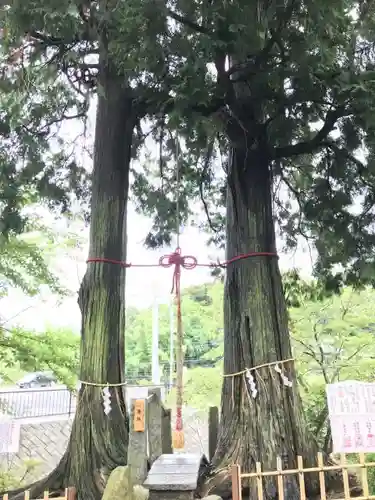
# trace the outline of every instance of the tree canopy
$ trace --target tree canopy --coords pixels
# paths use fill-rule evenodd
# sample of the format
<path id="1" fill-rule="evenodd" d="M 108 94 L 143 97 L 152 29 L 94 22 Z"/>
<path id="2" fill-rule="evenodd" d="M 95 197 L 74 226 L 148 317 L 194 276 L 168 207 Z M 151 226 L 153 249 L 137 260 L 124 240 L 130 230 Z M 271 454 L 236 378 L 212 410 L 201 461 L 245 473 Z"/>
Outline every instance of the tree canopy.
<path id="1" fill-rule="evenodd" d="M 182 143 L 181 168 L 183 183 L 180 194 L 185 213 L 192 209 L 187 199 L 201 199 L 208 216 L 208 226 L 215 241 L 223 243 L 223 211 L 229 145 L 238 145 L 241 136 L 249 135 L 247 149 L 254 152 L 263 144 L 272 169 L 274 209 L 278 227 L 288 248 L 293 250 L 302 236 L 318 251 L 315 272 L 329 288 L 336 288 L 343 283 L 355 284 L 373 281 L 373 187 L 374 179 L 373 152 L 374 60 L 372 36 L 374 19 L 373 7 L 367 2 L 335 2 L 334 8 L 322 2 L 301 2 L 292 0 L 285 2 L 223 4 L 219 2 L 178 2 L 164 7 L 164 15 L 175 20 L 171 25 L 174 33 L 179 33 L 185 41 L 175 49 L 181 65 L 170 71 L 171 93 L 175 97 L 164 125 L 167 131 L 178 128 Z M 173 201 L 168 204 L 171 186 L 175 186 L 175 170 L 166 166 L 160 174 L 168 191 L 154 184 L 148 170 L 137 174 L 135 188 L 142 208 L 155 219 L 153 242 L 164 238 L 166 214 L 172 215 Z M 171 147 L 170 134 L 164 133 L 164 148 Z M 224 171 L 220 173 L 220 154 Z M 169 164 L 164 155 L 162 165 Z"/>
<path id="2" fill-rule="evenodd" d="M 373 189 L 374 124 L 371 110 L 374 106 L 373 7 L 371 3 L 339 0 L 329 4 L 319 1 L 224 2 L 172 0 L 166 4 L 157 0 L 131 1 L 47 2 L 34 0 L 30 3 L 13 2 L 2 9 L 4 58 L 2 80 L 4 113 L 3 152 L 5 173 L 2 232 L 20 231 L 26 221 L 21 211 L 25 198 L 35 196 L 67 211 L 73 196 L 86 199 L 87 173 L 78 164 L 66 141 L 55 139 L 59 122 L 86 116 L 91 95 L 96 91 L 98 103 L 92 182 L 90 256 L 125 260 L 126 215 L 131 159 L 148 133 L 161 144 L 158 164 L 143 162 L 140 169 L 133 169 L 133 192 L 140 208 L 155 220 L 146 241 L 151 247 L 169 241 L 176 228 L 176 211 L 182 223 L 196 211 L 195 200 L 201 201 L 216 243 L 225 244 L 229 258 L 251 251 L 269 253 L 267 258 L 248 260 L 227 269 L 224 299 L 224 368 L 227 375 L 265 362 L 286 359 L 291 356 L 287 315 L 279 268 L 276 260 L 275 219 L 289 249 L 297 245 L 299 236 L 312 242 L 318 255 L 314 271 L 328 290 L 338 290 L 344 283 L 359 286 L 374 280 Z M 266 468 L 277 453 L 302 454 L 309 460 L 314 454 L 312 441 L 304 426 L 298 390 L 292 388 L 289 396 L 272 390 L 272 377 L 264 377 L 265 388 L 276 397 L 267 405 L 264 399 L 240 404 L 247 385 L 237 378 L 232 387 L 228 378 L 224 380 L 221 428 L 214 464 L 220 468 L 233 458 L 246 467 L 261 460 Z M 82 316 L 81 376 L 87 381 L 123 383 L 124 269 L 97 262 L 88 268 L 79 293 Z M 113 420 L 105 420 L 99 411 L 101 397 L 95 385 L 82 392 L 69 450 L 49 480 L 58 489 L 70 477 L 89 498 L 101 497 L 94 475 L 105 466 L 110 469 L 126 461 L 127 436 L 124 401 L 120 398 L 114 403 Z M 228 406 L 230 389 L 238 395 L 232 409 Z M 273 497 L 272 479 L 266 481 L 266 497 Z M 285 488 L 296 492 L 299 486 L 293 477 Z M 143 118 L 147 118 L 150 131 L 141 131 Z M 93 452 L 85 459 L 77 452 L 83 449 Z M 227 427 L 237 430 L 229 438 Z M 103 355 L 98 362 L 98 344 Z M 237 444 L 245 438 L 241 451 Z"/>
<path id="3" fill-rule="evenodd" d="M 180 137 L 181 202 L 182 220 L 195 210 L 190 200 L 201 200 L 207 213 L 211 239 L 223 243 L 223 210 L 229 144 L 244 125 L 244 113 L 254 142 L 246 145 L 251 150 L 262 141 L 266 141 L 273 174 L 275 216 L 287 246 L 294 249 L 300 237 L 307 238 L 319 253 L 314 271 L 333 289 L 343 282 L 356 283 L 372 280 L 373 252 L 373 132 L 372 113 L 375 75 L 372 40 L 374 18 L 371 3 L 337 0 L 333 9 L 322 2 L 283 2 L 223 4 L 219 2 L 154 2 L 118 3 L 109 19 L 102 19 L 104 12 L 95 2 L 74 6 L 69 2 L 49 3 L 34 0 L 31 7 L 18 2 L 3 10 L 2 51 L 3 167 L 3 217 L 8 220 L 4 227 L 20 228 L 19 211 L 26 197 L 39 194 L 67 210 L 71 192 L 87 197 L 87 175 L 57 132 L 59 122 L 86 115 L 91 95 L 98 90 L 98 26 L 104 22 L 110 31 L 110 55 L 119 72 L 124 72 L 139 102 L 138 120 L 132 151 L 150 134 L 160 143 L 160 158 L 135 173 L 133 190 L 140 209 L 154 218 L 154 225 L 146 241 L 152 247 L 169 240 L 176 224 L 171 218 L 176 207 L 175 135 Z M 139 120 L 149 113 L 152 120 L 142 132 Z M 243 90 L 240 96 L 236 90 L 240 84 Z"/>

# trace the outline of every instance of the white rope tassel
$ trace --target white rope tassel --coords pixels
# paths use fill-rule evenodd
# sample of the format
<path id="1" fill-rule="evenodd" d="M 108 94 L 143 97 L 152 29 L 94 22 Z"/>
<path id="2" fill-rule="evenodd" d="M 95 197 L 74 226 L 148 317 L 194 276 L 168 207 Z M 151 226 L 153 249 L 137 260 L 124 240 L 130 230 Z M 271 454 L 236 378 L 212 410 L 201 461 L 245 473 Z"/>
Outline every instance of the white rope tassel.
<path id="1" fill-rule="evenodd" d="M 249 384 L 250 391 L 253 398 L 254 400 L 256 397 L 258 392 L 256 387 L 255 380 L 250 370 L 248 368 L 246 371 L 246 378 Z"/>
<path id="2" fill-rule="evenodd" d="M 102 391 L 103 404 L 104 414 L 108 416 L 111 411 L 111 396 L 109 387 L 107 386 L 108 387 L 104 387 Z"/>
<path id="3" fill-rule="evenodd" d="M 285 375 L 283 373 L 279 365 L 277 363 L 274 368 L 277 373 L 279 373 L 280 376 L 285 387 L 292 387 L 293 385 L 292 381 L 288 379 L 289 378 Z"/>

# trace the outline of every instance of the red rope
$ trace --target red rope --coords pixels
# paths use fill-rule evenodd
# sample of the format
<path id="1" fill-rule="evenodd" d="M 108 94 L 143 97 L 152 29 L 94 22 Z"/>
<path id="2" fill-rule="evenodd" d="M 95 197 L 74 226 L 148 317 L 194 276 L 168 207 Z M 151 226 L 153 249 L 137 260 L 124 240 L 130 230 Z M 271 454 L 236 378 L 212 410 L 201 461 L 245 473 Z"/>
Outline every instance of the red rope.
<path id="1" fill-rule="evenodd" d="M 137 267 L 160 267 L 167 268 L 174 267 L 172 287 L 171 293 L 175 294 L 177 306 L 177 317 L 181 319 L 181 289 L 180 285 L 181 279 L 181 268 L 188 270 L 191 270 L 197 267 L 205 267 L 212 268 L 219 267 L 224 268 L 233 263 L 253 257 L 278 257 L 277 253 L 271 252 L 252 252 L 236 256 L 223 262 L 199 263 L 198 262 L 196 257 L 190 255 L 184 256 L 181 255 L 181 250 L 178 246 L 173 253 L 162 256 L 157 264 L 134 264 L 117 260 L 105 258 L 91 258 L 87 259 L 87 263 L 106 263 L 118 265 L 124 268 Z"/>
<path id="2" fill-rule="evenodd" d="M 182 431 L 183 429 L 182 411 L 182 409 L 181 407 L 177 407 L 176 410 L 176 427 L 175 425 L 176 431 Z"/>
<path id="3" fill-rule="evenodd" d="M 174 265 L 174 269 L 172 287 L 171 293 L 175 293 L 177 301 L 180 295 L 180 286 L 181 268 L 188 270 L 194 269 L 198 264 L 197 259 L 192 256 L 181 256 L 181 250 L 178 246 L 174 253 L 167 255 L 162 256 L 159 260 L 159 266 L 164 268 L 168 268 Z"/>
<path id="4" fill-rule="evenodd" d="M 174 265 L 178 265 L 180 272 L 182 267 L 188 270 L 193 269 L 196 267 L 202 267 L 213 268 L 217 267 L 226 268 L 228 265 L 238 261 L 244 260 L 248 258 L 261 256 L 278 258 L 277 253 L 271 252 L 252 252 L 244 254 L 241 254 L 225 261 L 221 262 L 218 259 L 218 262 L 202 263 L 198 263 L 196 258 L 193 256 L 181 256 L 181 249 L 177 247 L 176 251 L 171 254 L 165 255 L 160 258 L 158 263 L 148 264 L 134 264 L 113 259 L 101 258 L 91 258 L 87 259 L 86 263 L 106 263 L 118 265 L 125 268 L 135 267 L 140 268 L 150 268 L 161 267 L 168 268 Z"/>

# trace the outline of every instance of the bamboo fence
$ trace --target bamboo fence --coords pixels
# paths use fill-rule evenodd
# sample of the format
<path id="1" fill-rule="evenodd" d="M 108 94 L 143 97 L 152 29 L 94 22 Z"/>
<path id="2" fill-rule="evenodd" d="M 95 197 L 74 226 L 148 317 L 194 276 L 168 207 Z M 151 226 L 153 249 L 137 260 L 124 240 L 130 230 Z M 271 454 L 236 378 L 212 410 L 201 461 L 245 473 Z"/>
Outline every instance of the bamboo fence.
<path id="1" fill-rule="evenodd" d="M 270 471 L 262 471 L 261 463 L 256 462 L 255 472 L 247 473 L 242 473 L 240 465 L 232 465 L 232 500 L 242 500 L 242 479 L 256 480 L 256 484 L 258 500 L 263 500 L 265 496 L 263 482 L 263 478 L 276 477 L 277 481 L 278 499 L 285 500 L 284 487 L 284 476 L 293 475 L 297 475 L 299 484 L 300 496 L 300 500 L 306 500 L 305 473 L 318 473 L 319 477 L 320 493 L 321 500 L 327 500 L 328 496 L 326 487 L 325 472 L 338 471 L 342 473 L 344 497 L 340 499 L 335 496 L 335 500 L 347 500 L 351 498 L 349 479 L 349 471 L 360 471 L 360 477 L 362 485 L 363 496 L 355 496 L 356 500 L 375 500 L 375 495 L 370 495 L 367 470 L 371 467 L 375 467 L 375 462 L 366 462 L 364 453 L 359 453 L 359 463 L 348 462 L 345 454 L 340 454 L 340 463 L 333 465 L 324 465 L 323 456 L 322 452 L 317 454 L 317 467 L 304 468 L 303 463 L 303 457 L 297 456 L 297 469 L 283 469 L 282 464 L 282 459 L 278 456 L 276 464 L 276 470 Z"/>

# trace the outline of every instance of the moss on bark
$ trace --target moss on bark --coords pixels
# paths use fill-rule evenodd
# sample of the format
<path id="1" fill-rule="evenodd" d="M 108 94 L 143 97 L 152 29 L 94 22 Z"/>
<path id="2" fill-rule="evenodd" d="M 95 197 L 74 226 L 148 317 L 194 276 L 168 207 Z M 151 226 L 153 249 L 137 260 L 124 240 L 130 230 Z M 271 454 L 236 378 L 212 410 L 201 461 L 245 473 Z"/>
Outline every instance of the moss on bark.
<path id="1" fill-rule="evenodd" d="M 296 455 L 303 455 L 306 464 L 313 463 L 316 456 L 316 446 L 306 427 L 293 364 L 286 365 L 285 373 L 293 382 L 293 388 L 283 386 L 279 375 L 273 368 L 267 367 L 253 373 L 258 393 L 255 399 L 251 396 L 245 376 L 225 377 L 222 390 L 221 417 L 217 447 L 213 462 L 217 470 L 234 462 L 242 465 L 244 471 L 255 470 L 255 463 L 260 461 L 265 470 L 276 469 L 276 456 L 282 457 L 285 467 L 295 467 Z M 260 256 L 244 259 L 228 266 L 225 283 L 224 304 L 224 374 L 228 375 L 263 364 L 292 358 L 287 312 L 277 258 Z M 271 194 L 272 180 L 267 156 L 258 151 L 254 153 L 245 148 L 237 147 L 233 150 L 228 175 L 227 206 L 227 259 L 251 252 L 276 252 L 275 234 Z M 290 476 L 284 480 L 285 495 L 289 498 L 299 498 L 297 477 Z M 277 498 L 277 491 L 273 478 L 264 481 L 266 498 Z M 308 490 L 315 489 L 315 480 L 307 481 Z M 256 495 L 256 482 L 251 482 L 249 486 Z"/>
<path id="2" fill-rule="evenodd" d="M 89 258 L 105 258 L 126 261 L 126 217 L 132 137 L 135 117 L 130 89 L 123 86 L 124 79 L 119 78 L 103 65 L 100 80 L 101 91 L 98 97 L 92 188 Z M 114 468 L 127 463 L 128 427 L 123 387 L 111 389 L 111 412 L 107 417 L 103 410 L 102 388 L 83 384 L 79 392 L 77 407 L 68 448 L 56 469 L 47 477 L 23 489 L 30 489 L 30 498 L 39 498 L 45 489 L 55 493 L 72 484 L 78 489 L 78 499 L 97 500 L 101 498 L 105 480 Z M 79 291 L 79 303 L 82 315 L 81 338 L 81 362 L 80 379 L 87 382 L 102 384 L 124 383 L 125 351 L 124 339 L 125 331 L 125 269 L 121 266 L 102 263 L 92 263 L 88 266 Z M 10 492 L 9 498 L 23 498 L 23 494 L 19 491 Z"/>

